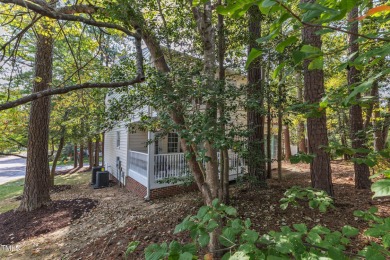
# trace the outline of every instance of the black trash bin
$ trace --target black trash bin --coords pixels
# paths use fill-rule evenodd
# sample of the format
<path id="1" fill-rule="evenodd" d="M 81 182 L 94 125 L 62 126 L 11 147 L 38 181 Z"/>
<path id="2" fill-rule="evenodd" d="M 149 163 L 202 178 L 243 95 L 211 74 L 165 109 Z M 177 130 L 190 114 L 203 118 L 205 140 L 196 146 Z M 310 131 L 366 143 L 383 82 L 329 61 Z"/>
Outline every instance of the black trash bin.
<path id="1" fill-rule="evenodd" d="M 102 171 L 104 171 L 104 167 L 103 166 L 99 166 L 97 167 L 93 167 L 92 170 L 91 185 L 95 185 L 96 183 L 96 176 L 97 172 Z"/>
<path id="2" fill-rule="evenodd" d="M 96 189 L 104 187 L 108 187 L 109 185 L 109 172 L 107 171 L 98 171 L 96 174 L 96 182 L 94 186 L 94 189 Z"/>

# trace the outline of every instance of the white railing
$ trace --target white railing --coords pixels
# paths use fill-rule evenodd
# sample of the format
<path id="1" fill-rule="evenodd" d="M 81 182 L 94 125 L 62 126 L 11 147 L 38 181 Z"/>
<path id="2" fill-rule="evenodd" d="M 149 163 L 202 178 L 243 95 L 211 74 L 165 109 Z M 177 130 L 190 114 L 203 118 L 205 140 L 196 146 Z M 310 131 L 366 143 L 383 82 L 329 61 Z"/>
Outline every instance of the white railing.
<path id="1" fill-rule="evenodd" d="M 189 173 L 189 168 L 188 170 L 187 162 L 185 158 L 184 153 L 170 153 L 168 154 L 158 154 L 154 155 L 154 174 L 155 180 L 159 180 L 171 177 L 177 177 L 184 176 Z"/>
<path id="2" fill-rule="evenodd" d="M 167 154 L 156 154 L 154 157 L 154 176 L 155 180 L 159 180 L 172 177 L 182 177 L 188 175 L 190 171 L 188 167 L 187 162 L 185 158 L 184 153 L 171 153 Z M 233 180 L 236 176 L 243 174 L 246 168 L 245 161 L 239 157 L 237 153 L 229 152 L 229 174 Z M 220 167 L 219 163 L 220 161 L 220 153 L 218 153 L 218 167 Z M 206 162 L 203 162 L 204 167 Z"/>
<path id="3" fill-rule="evenodd" d="M 128 158 L 129 170 L 135 172 L 144 176 L 147 177 L 147 168 L 148 158 L 148 154 L 134 151 L 129 151 L 128 156 Z"/>

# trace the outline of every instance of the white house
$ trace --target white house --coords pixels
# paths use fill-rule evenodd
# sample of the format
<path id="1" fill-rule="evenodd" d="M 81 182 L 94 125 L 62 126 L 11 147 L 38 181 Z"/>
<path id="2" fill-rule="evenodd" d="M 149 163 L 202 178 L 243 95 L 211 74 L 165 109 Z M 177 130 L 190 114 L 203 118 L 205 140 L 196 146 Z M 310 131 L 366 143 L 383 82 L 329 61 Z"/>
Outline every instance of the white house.
<path id="1" fill-rule="evenodd" d="M 169 133 L 164 137 L 153 143 L 148 145 L 148 140 L 153 140 L 157 133 L 149 131 L 135 130 L 131 130 L 122 123 L 120 123 L 110 131 L 105 133 L 105 143 L 104 147 L 105 161 L 105 167 L 113 177 L 128 189 L 138 195 L 146 199 L 150 199 L 172 195 L 185 190 L 192 189 L 196 189 L 195 185 L 188 187 L 181 185 L 163 182 L 164 179 L 171 178 L 184 178 L 189 176 L 190 172 L 180 146 L 180 136 L 174 132 Z M 233 180 L 247 171 L 246 161 L 233 151 L 229 151 L 230 180 Z M 271 142 L 271 158 L 276 160 L 277 148 L 276 137 L 272 135 Z M 153 116 L 157 116 L 157 112 L 152 112 L 150 108 L 146 108 Z M 116 98 L 114 95 L 107 98 Z M 138 119 L 134 118 L 135 125 Z M 272 167 L 276 167 L 275 162 Z"/>
<path id="2" fill-rule="evenodd" d="M 153 140 L 156 133 L 148 131 L 137 130 L 133 131 L 128 128 L 120 121 L 111 131 L 105 133 L 105 143 L 104 148 L 105 162 L 105 166 L 112 176 L 128 189 L 140 196 L 146 199 L 150 199 L 174 194 L 186 189 L 196 189 L 195 185 L 186 188 L 181 185 L 165 183 L 162 181 L 168 178 L 184 178 L 191 174 L 187 166 L 186 159 L 180 148 L 180 136 L 173 132 L 149 145 L 147 140 Z M 247 171 L 245 160 L 233 151 L 229 151 L 230 180 L 233 180 Z M 276 160 L 277 148 L 276 137 L 272 135 L 271 150 L 271 158 Z M 237 85 L 246 83 L 246 78 L 233 73 L 232 80 Z M 239 114 L 238 119 L 241 123 L 246 124 L 246 112 L 244 110 L 236 112 Z M 154 117 L 159 115 L 149 107 L 144 107 L 142 111 Z M 106 105 L 110 99 L 117 99 L 121 96 L 118 94 L 114 94 L 106 97 Z M 140 119 L 136 116 L 131 120 L 135 125 Z"/>

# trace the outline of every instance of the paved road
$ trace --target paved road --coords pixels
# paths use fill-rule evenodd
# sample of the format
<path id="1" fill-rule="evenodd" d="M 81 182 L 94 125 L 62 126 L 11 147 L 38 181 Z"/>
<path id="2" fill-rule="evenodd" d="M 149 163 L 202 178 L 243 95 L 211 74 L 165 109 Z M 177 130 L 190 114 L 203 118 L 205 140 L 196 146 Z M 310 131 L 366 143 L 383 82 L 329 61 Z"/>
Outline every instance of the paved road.
<path id="1" fill-rule="evenodd" d="M 26 159 L 21 158 L 14 156 L 8 156 L 4 157 L 0 157 L 0 185 L 5 183 L 11 181 L 22 178 L 25 176 Z M 63 170 L 73 168 L 73 166 L 60 166 L 55 169 L 58 170 Z M 86 167 L 90 164 L 84 164 L 84 167 Z"/>
<path id="2" fill-rule="evenodd" d="M 14 156 L 7 156 L 5 157 L 1 157 L 0 160 L 0 185 L 7 182 L 22 178 L 26 175 L 25 174 L 26 159 L 21 158 Z"/>

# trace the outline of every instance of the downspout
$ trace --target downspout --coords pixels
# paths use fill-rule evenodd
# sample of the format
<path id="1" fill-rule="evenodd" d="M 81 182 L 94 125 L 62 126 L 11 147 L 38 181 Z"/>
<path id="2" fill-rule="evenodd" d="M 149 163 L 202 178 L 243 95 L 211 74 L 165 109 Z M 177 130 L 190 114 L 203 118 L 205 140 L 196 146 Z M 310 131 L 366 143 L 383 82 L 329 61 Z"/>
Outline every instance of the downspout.
<path id="1" fill-rule="evenodd" d="M 154 167 L 151 167 L 151 162 L 150 158 L 151 154 L 153 151 L 152 149 L 153 145 L 149 144 L 148 147 L 147 168 L 147 193 L 144 199 L 148 201 L 149 199 L 150 201 L 150 192 L 151 182 L 150 173 L 151 169 L 154 169 Z M 148 141 L 152 139 L 152 133 L 149 129 L 148 131 L 148 135 L 147 137 Z M 148 114 L 151 118 L 151 108 L 152 107 L 148 106 Z M 153 154 L 152 155 L 153 157 Z"/>

